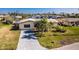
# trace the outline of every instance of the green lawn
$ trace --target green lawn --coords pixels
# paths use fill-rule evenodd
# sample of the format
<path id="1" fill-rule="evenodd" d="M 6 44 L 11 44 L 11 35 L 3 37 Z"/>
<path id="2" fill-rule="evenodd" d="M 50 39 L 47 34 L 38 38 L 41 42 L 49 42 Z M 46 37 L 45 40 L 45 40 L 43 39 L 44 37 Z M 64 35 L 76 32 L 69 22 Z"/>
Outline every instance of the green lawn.
<path id="1" fill-rule="evenodd" d="M 16 49 L 19 38 L 20 31 L 19 30 L 13 31 L 9 30 L 11 29 L 11 25 L 5 25 L 0 23 L 0 50 L 15 50 Z"/>
<path id="2" fill-rule="evenodd" d="M 43 37 L 38 37 L 38 40 L 40 44 L 44 47 L 49 48 L 47 49 L 55 48 L 65 45 L 71 44 L 77 42 L 79 42 L 79 27 L 63 27 L 67 30 L 66 31 L 65 33 L 55 32 L 45 32 Z"/>

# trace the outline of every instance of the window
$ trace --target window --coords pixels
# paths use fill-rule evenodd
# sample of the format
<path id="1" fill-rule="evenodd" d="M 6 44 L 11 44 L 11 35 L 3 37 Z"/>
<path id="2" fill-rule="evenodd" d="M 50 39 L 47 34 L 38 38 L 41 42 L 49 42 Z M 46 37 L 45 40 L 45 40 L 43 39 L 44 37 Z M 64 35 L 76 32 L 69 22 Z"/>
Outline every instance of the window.
<path id="1" fill-rule="evenodd" d="M 26 24 L 25 23 L 24 28 L 29 28 L 30 26 L 30 24 Z"/>

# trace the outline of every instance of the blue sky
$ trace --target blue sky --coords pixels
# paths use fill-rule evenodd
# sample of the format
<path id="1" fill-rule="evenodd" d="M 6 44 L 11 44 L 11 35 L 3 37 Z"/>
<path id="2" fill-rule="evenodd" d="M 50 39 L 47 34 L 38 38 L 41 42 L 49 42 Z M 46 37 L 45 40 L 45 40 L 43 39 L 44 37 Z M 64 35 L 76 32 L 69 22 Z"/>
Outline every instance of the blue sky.
<path id="1" fill-rule="evenodd" d="M 0 8 L 0 13 L 5 13 L 18 11 L 16 12 L 21 13 L 49 13 L 47 12 L 54 13 L 52 12 L 58 13 L 62 12 L 69 13 L 79 13 L 79 12 L 78 8 Z"/>

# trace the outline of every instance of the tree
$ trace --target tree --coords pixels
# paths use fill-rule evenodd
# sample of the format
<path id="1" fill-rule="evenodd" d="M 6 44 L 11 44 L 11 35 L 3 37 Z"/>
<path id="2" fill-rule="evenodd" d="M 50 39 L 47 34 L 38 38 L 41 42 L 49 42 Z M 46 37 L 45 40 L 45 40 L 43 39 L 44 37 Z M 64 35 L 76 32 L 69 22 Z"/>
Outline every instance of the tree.
<path id="1" fill-rule="evenodd" d="M 36 22 L 36 30 L 39 32 L 41 32 L 41 37 L 43 33 L 48 30 L 48 25 L 47 27 L 48 24 L 47 19 L 41 19 L 41 20 Z"/>
<path id="2" fill-rule="evenodd" d="M 48 22 L 47 27 L 49 31 L 51 31 L 53 26 L 53 23 L 52 22 Z"/>
<path id="3" fill-rule="evenodd" d="M 61 11 L 60 16 L 65 16 L 65 14 L 66 13 L 62 12 Z"/>
<path id="4" fill-rule="evenodd" d="M 75 15 L 75 18 L 78 18 L 79 16 L 79 14 L 77 12 Z"/>
<path id="5" fill-rule="evenodd" d="M 57 32 L 62 32 L 62 33 L 66 32 L 66 29 L 64 27 L 59 26 L 55 27 L 56 31 Z"/>
<path id="6" fill-rule="evenodd" d="M 70 18 L 70 14 L 68 12 L 67 14 L 67 18 Z"/>

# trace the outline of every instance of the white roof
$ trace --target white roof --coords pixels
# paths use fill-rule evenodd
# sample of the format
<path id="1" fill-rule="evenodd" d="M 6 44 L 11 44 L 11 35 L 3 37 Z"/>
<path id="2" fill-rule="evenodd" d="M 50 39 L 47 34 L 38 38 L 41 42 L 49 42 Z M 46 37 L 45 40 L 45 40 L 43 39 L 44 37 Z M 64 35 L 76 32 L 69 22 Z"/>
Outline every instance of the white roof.
<path id="1" fill-rule="evenodd" d="M 22 22 L 32 21 L 35 21 L 35 19 L 33 19 L 29 18 L 31 19 L 26 19 L 20 20 L 20 24 Z"/>
<path id="2" fill-rule="evenodd" d="M 9 15 L 0 15 L 0 18 L 11 16 Z"/>
<path id="3" fill-rule="evenodd" d="M 28 19 L 24 19 L 19 21 L 19 23 L 25 22 L 29 22 L 29 21 L 33 22 L 41 20 L 42 19 L 34 19 L 30 18 Z M 59 22 L 55 19 L 48 19 L 48 22 Z"/>
<path id="4" fill-rule="evenodd" d="M 4 15 L 0 15 L 0 17 L 6 17 Z"/>
<path id="5" fill-rule="evenodd" d="M 48 19 L 48 22 L 59 22 L 55 19 Z"/>
<path id="6" fill-rule="evenodd" d="M 22 16 L 14 16 L 17 18 L 22 18 Z"/>

